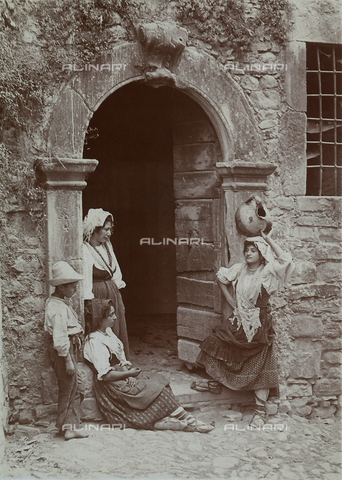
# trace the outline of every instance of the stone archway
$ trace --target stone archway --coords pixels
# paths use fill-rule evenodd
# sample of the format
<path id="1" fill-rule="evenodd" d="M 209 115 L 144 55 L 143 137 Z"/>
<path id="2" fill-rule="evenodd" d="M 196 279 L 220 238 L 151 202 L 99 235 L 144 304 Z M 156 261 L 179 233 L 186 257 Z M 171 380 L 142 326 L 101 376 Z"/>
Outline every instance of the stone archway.
<path id="1" fill-rule="evenodd" d="M 216 132 L 220 145 L 222 161 L 216 165 L 218 175 L 223 183 L 221 202 L 226 208 L 219 208 L 216 214 L 222 218 L 231 258 L 238 256 L 237 241 L 233 218 L 236 205 L 252 192 L 261 193 L 266 187 L 265 179 L 276 167 L 262 163 L 261 142 L 253 114 L 241 89 L 220 64 L 208 55 L 193 48 L 184 48 L 184 30 L 171 25 L 157 24 L 141 25 L 139 33 L 140 42 L 125 44 L 115 47 L 110 55 L 99 59 L 95 65 L 86 65 L 82 71 L 75 71 L 61 92 L 51 114 L 47 139 L 47 149 L 56 160 L 46 165 L 42 162 L 39 167 L 46 178 L 48 210 L 48 258 L 49 266 L 61 258 L 68 260 L 81 270 L 82 254 L 82 217 L 81 192 L 85 185 L 85 176 L 96 168 L 97 160 L 82 159 L 84 142 L 90 119 L 101 103 L 115 91 L 128 83 L 140 81 L 149 83 L 153 86 L 170 85 L 182 91 L 195 100 L 207 114 Z M 216 305 L 212 313 L 206 311 L 205 325 L 197 338 L 179 342 L 180 357 L 191 364 L 196 357 L 198 341 L 219 321 L 221 307 Z M 218 242 L 222 260 L 227 260 L 223 244 Z M 194 320 L 191 316 L 186 319 L 189 329 Z M 74 70 L 73 65 L 65 65 L 67 69 Z M 77 300 L 81 311 L 81 296 Z"/>
<path id="2" fill-rule="evenodd" d="M 47 150 L 54 156 L 62 158 L 81 158 L 85 136 L 90 119 L 101 103 L 113 92 L 127 83 L 146 79 L 142 72 L 144 62 L 140 47 L 136 42 L 115 47 L 111 55 L 101 58 L 93 67 L 86 65 L 83 71 L 75 72 L 62 90 L 51 114 L 47 139 Z M 260 138 L 254 116 L 241 89 L 221 65 L 208 55 L 193 48 L 186 48 L 175 70 L 175 87 L 181 89 L 199 103 L 210 118 L 219 138 L 224 162 L 231 161 L 235 158 L 244 161 L 260 162 L 262 154 Z M 66 65 L 65 68 L 73 69 L 73 65 Z"/>

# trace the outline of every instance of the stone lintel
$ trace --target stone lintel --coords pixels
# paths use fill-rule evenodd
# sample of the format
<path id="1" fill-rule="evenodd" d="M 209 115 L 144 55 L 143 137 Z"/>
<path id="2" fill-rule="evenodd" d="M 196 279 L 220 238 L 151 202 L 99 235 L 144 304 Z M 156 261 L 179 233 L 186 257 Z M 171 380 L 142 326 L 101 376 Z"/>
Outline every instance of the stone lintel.
<path id="1" fill-rule="evenodd" d="M 223 180 L 222 185 L 223 191 L 230 190 L 236 191 L 241 190 L 266 190 L 267 186 L 266 180 L 268 176 L 274 172 L 277 166 L 269 163 L 245 162 L 237 160 L 232 162 L 220 162 L 216 163 L 216 169 Z"/>
<path id="2" fill-rule="evenodd" d="M 83 190 L 87 184 L 85 180 L 86 176 L 94 171 L 98 164 L 98 160 L 94 159 L 56 158 L 50 160 L 42 159 L 38 159 L 35 163 L 36 174 L 38 179 L 47 190 L 56 190 L 60 189 L 67 190 Z"/>

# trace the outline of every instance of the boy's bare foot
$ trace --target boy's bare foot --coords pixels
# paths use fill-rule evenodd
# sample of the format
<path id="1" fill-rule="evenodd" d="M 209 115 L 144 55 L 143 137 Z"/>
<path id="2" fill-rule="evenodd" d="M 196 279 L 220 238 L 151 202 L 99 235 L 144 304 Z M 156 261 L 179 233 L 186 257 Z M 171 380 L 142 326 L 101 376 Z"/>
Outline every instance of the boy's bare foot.
<path id="1" fill-rule="evenodd" d="M 68 440 L 76 438 L 85 438 L 89 436 L 89 434 L 86 430 L 82 429 L 77 429 L 79 430 L 66 430 L 64 436 L 65 440 Z"/>

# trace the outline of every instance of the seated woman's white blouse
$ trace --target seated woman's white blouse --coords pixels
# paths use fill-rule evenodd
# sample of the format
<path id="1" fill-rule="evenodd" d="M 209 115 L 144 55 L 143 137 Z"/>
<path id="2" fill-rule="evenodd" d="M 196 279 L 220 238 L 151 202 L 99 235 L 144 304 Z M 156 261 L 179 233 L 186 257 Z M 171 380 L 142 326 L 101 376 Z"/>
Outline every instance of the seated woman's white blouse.
<path id="1" fill-rule="evenodd" d="M 84 357 L 93 364 L 98 374 L 97 376 L 98 380 L 102 380 L 104 375 L 106 375 L 109 371 L 115 369 L 110 364 L 111 353 L 115 355 L 119 361 L 121 366 L 132 365 L 126 359 L 122 342 L 118 338 L 108 326 L 105 333 L 99 331 L 93 332 L 86 337 L 84 348 Z"/>
<path id="2" fill-rule="evenodd" d="M 284 252 L 278 257 L 274 258 L 274 260 L 267 263 L 263 269 L 261 279 L 261 283 L 269 294 L 271 295 L 285 284 L 293 270 L 294 266 L 290 252 Z M 244 263 L 238 263 L 229 268 L 221 267 L 217 273 L 217 277 L 220 282 L 226 284 L 235 282 L 238 278 L 242 270 L 246 264 Z"/>

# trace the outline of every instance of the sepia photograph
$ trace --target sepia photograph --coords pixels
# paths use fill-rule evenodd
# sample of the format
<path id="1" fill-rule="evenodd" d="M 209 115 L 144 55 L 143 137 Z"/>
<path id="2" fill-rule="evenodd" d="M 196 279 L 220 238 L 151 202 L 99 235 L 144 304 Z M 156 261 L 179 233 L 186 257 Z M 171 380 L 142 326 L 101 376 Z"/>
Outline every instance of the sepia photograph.
<path id="1" fill-rule="evenodd" d="M 0 479 L 97 480 L 341 480 L 342 329 L 341 300 L 342 267 L 342 7 L 339 0 L 0 0 Z"/>

